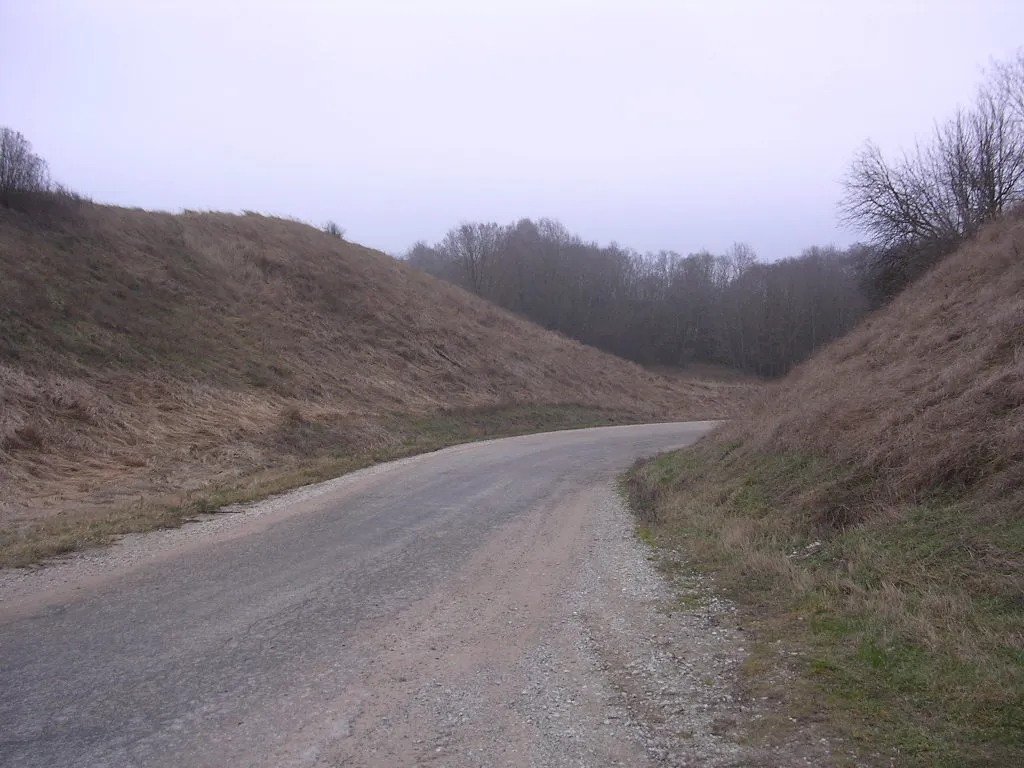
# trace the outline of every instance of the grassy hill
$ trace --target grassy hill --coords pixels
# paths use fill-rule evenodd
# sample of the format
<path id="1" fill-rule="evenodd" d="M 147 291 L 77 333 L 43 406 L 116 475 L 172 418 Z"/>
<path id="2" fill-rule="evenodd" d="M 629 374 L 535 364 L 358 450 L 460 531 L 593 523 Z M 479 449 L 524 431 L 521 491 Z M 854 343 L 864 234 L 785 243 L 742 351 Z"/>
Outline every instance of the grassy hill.
<path id="1" fill-rule="evenodd" d="M 693 567 L 714 574 L 718 584 L 739 601 L 759 642 L 746 667 L 752 693 L 778 701 L 778 719 L 763 727 L 763 738 L 817 728 L 845 739 L 836 749 L 836 764 L 958 765 L 1024 765 L 1024 215 L 1016 214 L 994 224 L 858 328 L 769 389 L 747 414 L 723 427 L 691 449 L 634 468 L 628 481 L 637 506 L 663 544 L 681 549 Z"/>
<path id="2" fill-rule="evenodd" d="M 532 325 L 386 256 L 297 222 L 259 216 L 206 213 L 166 214 L 84 204 L 73 211 L 33 218 L 0 208 L 0 562 L 14 563 L 104 540 L 110 533 L 175 523 L 193 512 L 334 474 L 372 461 L 475 437 L 550 427 L 726 415 L 741 386 L 670 380 Z"/>

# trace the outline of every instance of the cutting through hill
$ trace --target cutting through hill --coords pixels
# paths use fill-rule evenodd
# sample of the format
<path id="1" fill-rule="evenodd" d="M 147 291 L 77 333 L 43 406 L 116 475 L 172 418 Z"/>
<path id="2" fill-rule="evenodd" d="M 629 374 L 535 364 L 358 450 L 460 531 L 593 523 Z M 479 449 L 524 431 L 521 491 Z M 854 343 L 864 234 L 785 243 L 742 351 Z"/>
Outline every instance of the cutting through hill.
<path id="1" fill-rule="evenodd" d="M 468 439 L 549 428 L 728 415 L 750 385 L 669 379 L 540 328 L 400 262 L 299 222 L 255 215 L 154 213 L 79 202 L 31 215 L 0 209 L 0 525 L 4 563 L 16 563 L 105 540 L 113 533 L 176 523 L 194 513 L 336 474 L 354 466 Z"/>
<path id="2" fill-rule="evenodd" d="M 746 664 L 751 693 L 780 700 L 778 722 L 760 724 L 754 738 L 770 739 L 797 728 L 825 727 L 846 741 L 837 761 L 890 765 L 1010 765 L 1024 760 L 1024 466 L 1024 211 L 995 222 L 848 336 L 835 343 L 765 393 L 748 413 L 716 431 L 694 449 L 661 457 L 632 470 L 628 485 L 645 525 L 665 546 L 683 551 L 689 567 L 715 575 L 717 585 L 746 606 L 745 623 L 757 629 L 759 645 Z"/>

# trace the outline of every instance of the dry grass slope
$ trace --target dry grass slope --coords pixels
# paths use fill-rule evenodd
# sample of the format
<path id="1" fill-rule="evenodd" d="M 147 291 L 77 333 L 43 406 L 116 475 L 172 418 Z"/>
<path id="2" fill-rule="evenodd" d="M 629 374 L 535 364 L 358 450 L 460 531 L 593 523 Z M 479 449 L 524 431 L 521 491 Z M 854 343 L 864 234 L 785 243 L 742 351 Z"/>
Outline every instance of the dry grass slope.
<path id="1" fill-rule="evenodd" d="M 798 682 L 785 690 L 765 688 L 765 695 L 784 698 L 802 726 L 822 722 L 844 736 L 860 761 L 924 765 L 1009 765 L 1024 761 L 1024 412 L 1024 214 L 999 221 L 916 283 L 892 304 L 767 391 L 748 415 L 719 429 L 694 450 L 666 456 L 633 471 L 630 485 L 638 503 L 663 537 L 694 553 L 694 564 L 717 574 L 721 584 L 746 603 L 763 639 L 749 666 L 755 689 L 771 670 L 790 665 Z M 803 653 L 794 665 L 779 650 Z"/>
<path id="2" fill-rule="evenodd" d="M 187 212 L 183 216 L 84 204 L 71 214 L 42 221 L 0 209 L 0 539 L 5 547 L 29 546 L 14 561 L 104 538 L 105 532 L 124 529 L 125 513 L 115 511 L 130 499 L 137 527 L 174 522 L 191 510 L 380 458 L 473 435 L 597 421 L 726 415 L 732 393 L 727 386 L 669 380 L 534 326 L 377 252 L 344 241 L 298 222 L 258 216 Z M 259 475 L 259 486 L 183 506 L 181 495 L 237 485 L 242 478 Z M 80 519 L 101 526 L 90 534 L 69 534 L 65 522 Z M 63 542 L 34 551 L 41 523 Z M 519 421 L 509 427 L 475 423 L 502 418 L 495 409 L 504 409 Z M 557 413 L 550 407 L 569 404 L 590 410 Z M 159 510 L 142 514 L 157 498 Z"/>

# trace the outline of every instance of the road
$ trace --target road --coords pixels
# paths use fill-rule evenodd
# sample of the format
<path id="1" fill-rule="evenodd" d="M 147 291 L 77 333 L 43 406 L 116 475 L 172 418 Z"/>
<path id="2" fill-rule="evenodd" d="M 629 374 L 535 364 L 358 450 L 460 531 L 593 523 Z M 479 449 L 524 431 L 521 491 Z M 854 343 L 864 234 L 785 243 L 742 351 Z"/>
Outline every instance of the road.
<path id="1" fill-rule="evenodd" d="M 473 444 L 377 467 L 177 530 L 130 537 L 121 544 L 32 572 L 0 573 L 0 766 L 39 766 L 532 765 L 641 765 L 661 754 L 629 700 L 628 680 L 620 678 L 639 642 L 635 623 L 651 623 L 639 640 L 657 642 L 664 621 L 643 605 L 659 588 L 613 489 L 615 475 L 637 458 L 690 443 L 711 427 L 706 421 L 560 432 Z M 645 667 L 654 687 L 663 671 Z"/>

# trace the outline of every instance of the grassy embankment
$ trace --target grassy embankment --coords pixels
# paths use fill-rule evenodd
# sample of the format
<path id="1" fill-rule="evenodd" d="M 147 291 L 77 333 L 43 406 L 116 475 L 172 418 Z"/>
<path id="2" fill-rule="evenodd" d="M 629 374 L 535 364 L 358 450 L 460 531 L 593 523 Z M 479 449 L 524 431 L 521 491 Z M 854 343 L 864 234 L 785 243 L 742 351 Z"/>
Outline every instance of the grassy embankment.
<path id="1" fill-rule="evenodd" d="M 644 418 L 634 413 L 573 405 L 513 406 L 444 412 L 421 418 L 394 416 L 386 425 L 391 438 L 386 446 L 362 452 L 330 453 L 332 439 L 316 422 L 307 422 L 293 414 L 281 434 L 284 441 L 317 442 L 322 450 L 302 461 L 288 461 L 285 466 L 270 466 L 244 473 L 229 481 L 215 481 L 194 490 L 181 492 L 142 491 L 137 501 L 97 506 L 71 514 L 58 513 L 26 525 L 0 529 L 0 567 L 28 566 L 59 555 L 110 543 L 119 535 L 180 526 L 198 515 L 215 512 L 230 505 L 256 501 L 298 487 L 326 480 L 369 466 L 468 442 L 547 431 L 627 424 L 644 422 Z"/>
<path id="2" fill-rule="evenodd" d="M 999 221 L 844 339 L 826 349 L 764 394 L 749 412 L 689 449 L 634 467 L 626 482 L 646 536 L 684 555 L 686 567 L 714 575 L 715 584 L 738 602 L 757 643 L 744 668 L 751 694 L 777 702 L 749 738 L 769 742 L 813 725 L 843 739 L 836 747 L 836 764 L 947 766 L 1024 764 L 1024 260 L 1024 216 Z"/>
<path id="3" fill-rule="evenodd" d="M 206 213 L 167 214 L 83 204 L 34 216 L 0 209 L 0 565 L 22 564 L 109 540 L 115 533 L 172 525 L 225 503 L 251 499 L 378 461 L 481 437 L 577 426 L 727 415 L 750 385 L 669 379 L 542 329 L 389 257 L 294 221 L 259 216 Z"/>

